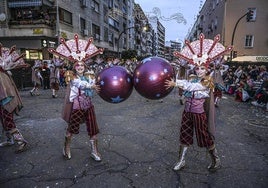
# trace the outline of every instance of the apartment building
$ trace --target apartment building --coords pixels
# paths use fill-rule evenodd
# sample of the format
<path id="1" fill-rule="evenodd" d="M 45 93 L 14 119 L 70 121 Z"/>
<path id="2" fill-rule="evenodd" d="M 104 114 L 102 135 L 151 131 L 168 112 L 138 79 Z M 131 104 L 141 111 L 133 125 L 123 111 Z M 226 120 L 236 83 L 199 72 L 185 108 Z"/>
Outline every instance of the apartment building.
<path id="1" fill-rule="evenodd" d="M 173 53 L 175 52 L 173 51 L 178 51 L 180 52 L 183 46 L 183 45 L 182 41 L 178 41 L 170 40 L 171 41 L 166 41 L 165 48 L 165 58 L 168 60 L 172 61 L 177 59 L 177 57 L 175 57 Z"/>
<path id="2" fill-rule="evenodd" d="M 256 1 L 248 0 L 206 0 L 192 29 L 187 38 L 192 41 L 197 39 L 200 33 L 204 33 L 206 37 L 213 39 L 217 34 L 221 34 L 221 41 L 226 47 L 231 45 L 234 47 L 233 52 L 227 55 L 226 58 L 231 61 L 238 61 L 261 62 L 268 62 L 268 23 L 267 17 L 268 17 L 268 0 L 254 0 Z M 251 15 L 247 14 L 251 10 Z"/>
<path id="3" fill-rule="evenodd" d="M 94 38 L 94 44 L 98 47 L 104 48 L 104 57 L 117 57 L 123 51 L 129 49 L 136 49 L 140 55 L 146 54 L 147 45 L 145 37 L 146 33 L 142 31 L 144 25 L 146 20 L 141 23 L 136 23 L 135 16 L 142 13 L 142 9 L 138 9 L 139 13 L 135 13 L 135 4 L 134 0 L 78 0 L 74 1 L 70 0 L 2 0 L 0 3 L 0 41 L 3 45 L 9 47 L 15 45 L 19 51 L 26 53 L 26 61 L 32 62 L 36 59 L 52 59 L 51 54 L 48 53 L 47 48 L 58 46 L 60 37 L 67 39 L 72 39 L 75 33 L 79 34 L 79 38 L 83 39 Z M 137 38 L 142 39 L 142 42 L 138 44 Z"/>
<path id="4" fill-rule="evenodd" d="M 159 20 L 158 18 L 154 17 L 149 19 L 149 23 L 151 24 L 154 34 L 153 32 L 153 54 L 156 56 L 163 57 L 164 59 L 165 55 L 165 28 Z"/>

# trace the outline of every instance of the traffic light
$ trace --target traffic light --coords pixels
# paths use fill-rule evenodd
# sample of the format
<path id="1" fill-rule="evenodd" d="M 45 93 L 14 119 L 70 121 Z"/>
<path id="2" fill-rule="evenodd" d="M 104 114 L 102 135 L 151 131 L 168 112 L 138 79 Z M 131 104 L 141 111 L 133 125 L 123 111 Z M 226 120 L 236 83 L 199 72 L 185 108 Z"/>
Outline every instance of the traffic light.
<path id="1" fill-rule="evenodd" d="M 233 58 L 236 58 L 237 56 L 237 51 L 233 51 Z"/>
<path id="2" fill-rule="evenodd" d="M 246 16 L 247 22 L 248 22 L 253 20 L 254 12 L 253 10 L 249 10 L 247 14 L 247 18 Z"/>

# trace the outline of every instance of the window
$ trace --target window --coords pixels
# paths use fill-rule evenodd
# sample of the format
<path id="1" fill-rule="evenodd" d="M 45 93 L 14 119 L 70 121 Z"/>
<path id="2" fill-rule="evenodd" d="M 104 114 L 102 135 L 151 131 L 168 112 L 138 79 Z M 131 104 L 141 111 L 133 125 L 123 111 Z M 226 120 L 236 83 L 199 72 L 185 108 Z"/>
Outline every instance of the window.
<path id="1" fill-rule="evenodd" d="M 92 24 L 92 33 L 94 38 L 95 38 L 99 37 L 100 35 L 100 27 L 94 24 Z M 98 38 L 98 39 L 99 39 L 100 38 Z"/>
<path id="2" fill-rule="evenodd" d="M 106 42 L 108 42 L 109 34 L 108 36 L 109 31 L 107 27 L 104 27 L 104 35 L 103 40 Z"/>
<path id="3" fill-rule="evenodd" d="M 109 8 L 113 8 L 113 4 L 114 4 L 113 0 L 109 0 L 108 4 Z"/>
<path id="4" fill-rule="evenodd" d="M 59 18 L 61 21 L 72 25 L 72 13 L 65 10 L 61 8 L 59 10 Z"/>
<path id="5" fill-rule="evenodd" d="M 214 21 L 214 29 L 216 30 L 218 26 L 218 18 L 217 15 Z"/>
<path id="6" fill-rule="evenodd" d="M 103 12 L 109 14 L 108 11 L 109 11 L 107 6 L 103 6 Z M 104 23 L 108 23 L 108 16 L 105 15 L 103 19 L 104 19 Z"/>
<path id="7" fill-rule="evenodd" d="M 114 29 L 119 30 L 119 22 L 111 18 L 107 18 L 109 19 L 108 22 L 109 20 L 109 25 L 113 27 Z"/>
<path id="8" fill-rule="evenodd" d="M 99 12 L 99 3 L 97 3 L 97 2 L 93 0 L 91 3 L 91 8 L 97 12 Z"/>
<path id="9" fill-rule="evenodd" d="M 43 56 L 41 51 L 35 50 L 27 50 L 25 51 L 26 57 L 26 59 L 43 59 Z"/>
<path id="10" fill-rule="evenodd" d="M 80 17 L 80 31 L 84 31 L 86 28 L 86 23 L 85 19 Z"/>
<path id="11" fill-rule="evenodd" d="M 245 40 L 245 48 L 252 48 L 253 46 L 254 39 L 253 35 L 246 35 Z"/>

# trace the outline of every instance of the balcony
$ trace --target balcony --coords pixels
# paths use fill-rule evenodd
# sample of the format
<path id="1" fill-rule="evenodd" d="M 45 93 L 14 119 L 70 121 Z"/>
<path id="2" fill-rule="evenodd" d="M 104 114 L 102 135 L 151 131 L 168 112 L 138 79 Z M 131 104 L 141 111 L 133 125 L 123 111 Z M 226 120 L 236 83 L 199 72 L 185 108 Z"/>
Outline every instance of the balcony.
<path id="1" fill-rule="evenodd" d="M 15 26 L 19 27 L 17 28 L 23 27 L 24 24 L 24 26 L 27 25 L 37 25 L 35 26 L 40 25 L 38 26 L 43 25 L 45 26 L 43 27 L 47 26 L 46 27 L 48 26 L 51 27 L 55 26 L 55 25 L 54 21 L 52 21 L 44 19 L 34 19 L 36 20 L 30 19 L 26 19 L 24 20 L 11 20 L 9 21 L 9 25 L 13 28 Z"/>

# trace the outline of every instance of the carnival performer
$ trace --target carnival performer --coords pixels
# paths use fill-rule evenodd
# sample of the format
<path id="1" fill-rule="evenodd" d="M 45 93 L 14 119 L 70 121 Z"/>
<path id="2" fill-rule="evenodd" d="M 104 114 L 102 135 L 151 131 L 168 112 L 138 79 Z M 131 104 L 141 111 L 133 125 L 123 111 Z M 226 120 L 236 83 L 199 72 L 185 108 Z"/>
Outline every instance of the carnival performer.
<path id="1" fill-rule="evenodd" d="M 63 64 L 63 61 L 59 60 L 61 59 L 54 58 L 49 68 L 50 70 L 50 78 L 49 76 L 50 83 L 50 87 L 52 91 L 52 98 L 57 98 L 58 95 L 57 94 L 59 90 L 60 80 L 60 71 L 59 67 Z"/>
<path id="2" fill-rule="evenodd" d="M 214 85 L 215 87 L 213 93 L 214 97 L 214 101 L 215 107 L 218 107 L 219 103 L 222 98 L 222 92 L 226 90 L 222 76 L 224 72 L 229 68 L 225 66 L 223 66 L 224 61 L 223 56 L 216 60 L 211 64 L 212 68 L 211 66 L 210 76 L 212 77 L 214 81 Z M 223 68 L 228 68 L 226 69 L 221 69 Z"/>
<path id="3" fill-rule="evenodd" d="M 99 130 L 96 118 L 94 106 L 91 99 L 93 90 L 99 92 L 100 86 L 95 84 L 95 80 L 91 78 L 92 74 L 86 74 L 86 69 L 85 62 L 90 58 L 94 56 L 103 52 L 103 49 L 97 49 L 95 45 L 91 44 L 94 38 L 91 38 L 87 41 L 79 39 L 77 34 L 75 34 L 74 38 L 66 42 L 64 39 L 61 39 L 62 44 L 55 50 L 53 49 L 49 49 L 49 52 L 66 59 L 74 63 L 73 67 L 73 71 L 66 71 L 65 75 L 66 83 L 68 83 L 62 117 L 68 124 L 65 136 L 65 140 L 63 150 L 63 154 L 66 159 L 71 159 L 71 141 L 73 134 L 79 134 L 80 124 L 85 122 L 88 134 L 91 147 L 91 157 L 96 161 L 101 161 L 102 159 L 97 146 L 97 135 L 99 132 Z"/>
<path id="4" fill-rule="evenodd" d="M 39 91 L 40 85 L 41 87 L 41 82 L 43 79 L 43 78 L 40 72 L 41 72 L 41 67 L 42 63 L 41 60 L 36 60 L 34 66 L 32 68 L 32 81 L 34 86 L 32 90 L 30 92 L 31 96 L 38 95 L 40 95 Z"/>
<path id="5" fill-rule="evenodd" d="M 27 67 L 28 65 L 24 63 L 23 56 L 25 55 L 19 55 L 16 51 L 15 46 L 11 47 L 10 49 L 2 46 L 0 43 L 0 120 L 2 124 L 3 130 L 5 133 L 7 140 L 1 143 L 0 142 L 0 146 L 14 145 L 14 143 L 18 144 L 18 148 L 15 152 L 21 152 L 25 150 L 28 143 L 24 138 L 14 122 L 14 113 L 17 114 L 22 108 L 22 102 L 19 93 L 15 84 L 11 76 L 10 70 L 18 68 Z"/>
<path id="6" fill-rule="evenodd" d="M 43 84 L 43 88 L 44 90 L 49 89 L 50 89 L 50 83 L 49 79 L 50 75 L 50 70 L 48 66 L 48 61 L 44 60 L 46 61 L 43 61 L 42 69 L 41 70 L 41 74 L 43 79 L 43 83 L 41 84 Z"/>
<path id="7" fill-rule="evenodd" d="M 208 69 L 209 63 L 225 53 L 226 52 L 231 50 L 231 47 L 226 48 L 218 42 L 220 37 L 218 34 L 214 39 L 214 41 L 209 39 L 204 39 L 204 35 L 200 34 L 199 40 L 192 42 L 186 41 L 186 45 L 181 53 L 175 51 L 174 55 L 179 58 L 186 60 L 190 64 L 195 65 L 194 71 L 195 71 L 197 78 L 192 79 L 192 81 L 184 80 L 166 80 L 166 88 L 175 87 L 179 87 L 183 89 L 186 100 L 185 101 L 185 107 L 182 116 L 180 134 L 180 140 L 179 159 L 173 169 L 178 170 L 182 169 L 185 165 L 185 157 L 187 150 L 193 143 L 193 134 L 195 130 L 198 147 L 206 147 L 207 149 L 212 161 L 208 167 L 209 170 L 215 170 L 221 167 L 220 159 L 217 152 L 215 144 L 215 109 L 213 97 L 214 81 L 208 74 Z"/>

